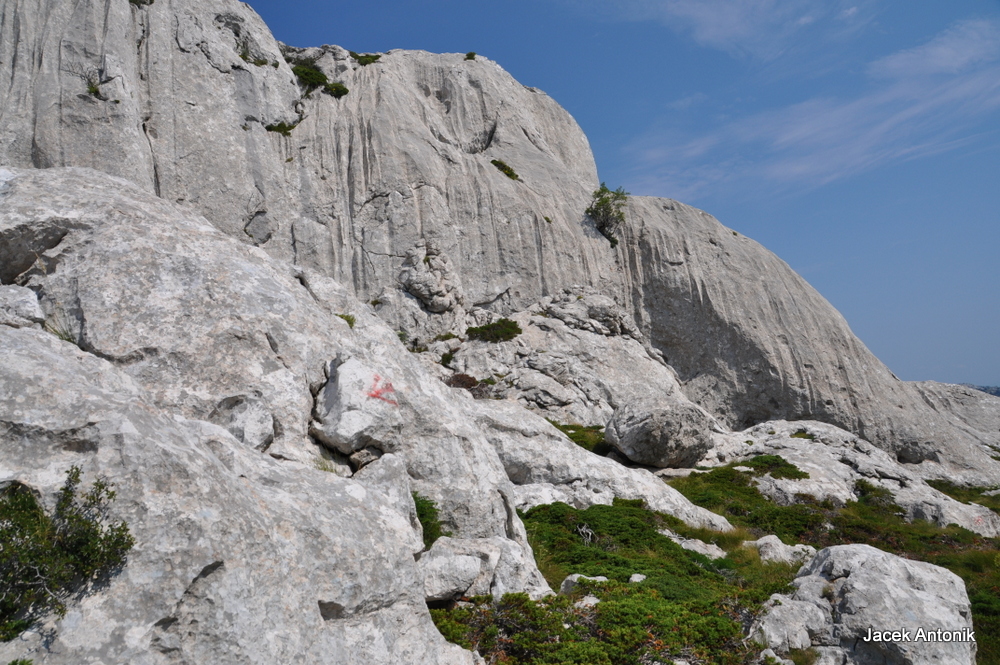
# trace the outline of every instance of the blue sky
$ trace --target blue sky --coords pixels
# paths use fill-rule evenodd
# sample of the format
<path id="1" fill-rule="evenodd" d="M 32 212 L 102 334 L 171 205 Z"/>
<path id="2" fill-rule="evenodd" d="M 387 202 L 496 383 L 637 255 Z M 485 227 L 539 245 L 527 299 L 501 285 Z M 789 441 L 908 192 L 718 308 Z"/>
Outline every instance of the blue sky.
<path id="1" fill-rule="evenodd" d="M 776 252 L 838 308 L 862 340 L 901 378 L 1000 385 L 1000 38 L 1000 0 L 950 0 L 944 3 L 891 0 L 516 0 L 489 3 L 451 0 L 340 2 L 251 0 L 279 40 L 298 46 L 337 44 L 362 53 L 407 48 L 443 52 L 476 51 L 498 62 L 524 84 L 544 89 L 574 115 L 591 141 L 602 180 L 636 194 L 672 197 L 699 207 Z"/>

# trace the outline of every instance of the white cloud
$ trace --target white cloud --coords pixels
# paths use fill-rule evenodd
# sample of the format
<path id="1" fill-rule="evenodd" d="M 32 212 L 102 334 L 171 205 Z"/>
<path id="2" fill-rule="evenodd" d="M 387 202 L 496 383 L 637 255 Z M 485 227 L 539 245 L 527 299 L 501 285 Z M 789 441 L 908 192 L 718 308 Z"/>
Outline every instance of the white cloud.
<path id="1" fill-rule="evenodd" d="M 705 101 L 708 99 L 707 95 L 701 92 L 687 95 L 667 104 L 666 107 L 671 110 L 685 110 L 697 105 Z"/>
<path id="2" fill-rule="evenodd" d="M 836 32 L 844 29 L 843 20 L 833 26 L 831 19 L 861 19 L 858 0 L 853 0 L 854 4 L 843 0 L 613 0 L 600 3 L 604 11 L 610 11 L 627 20 L 656 20 L 677 31 L 688 33 L 701 45 L 766 60 L 776 58 L 798 40 L 816 31 Z M 871 4 L 872 0 L 861 0 L 866 4 Z"/>
<path id="3" fill-rule="evenodd" d="M 922 46 L 902 51 L 881 59 L 871 64 L 869 71 L 872 75 L 890 78 L 903 78 L 946 73 L 951 74 L 960 72 L 975 65 L 1000 59 L 1000 26 L 993 22 L 985 20 L 967 20 L 958 23 Z"/>
<path id="4" fill-rule="evenodd" d="M 956 24 L 921 47 L 902 51 L 872 63 L 868 70 L 874 84 L 853 98 L 822 97 L 732 120 L 696 138 L 682 138 L 674 131 L 653 132 L 637 140 L 630 149 L 642 176 L 629 184 L 633 190 L 692 199 L 707 187 L 736 181 L 813 187 L 881 165 L 947 151 L 976 140 L 975 132 L 985 118 L 1000 111 L 1000 50 L 995 41 L 1000 33 L 1000 25 L 985 21 L 969 21 Z"/>

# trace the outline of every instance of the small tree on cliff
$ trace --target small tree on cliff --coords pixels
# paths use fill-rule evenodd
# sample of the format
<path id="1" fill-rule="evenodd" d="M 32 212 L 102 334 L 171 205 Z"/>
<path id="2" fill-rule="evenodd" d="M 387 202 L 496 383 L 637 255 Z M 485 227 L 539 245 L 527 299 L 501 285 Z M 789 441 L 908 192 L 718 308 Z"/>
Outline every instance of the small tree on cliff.
<path id="1" fill-rule="evenodd" d="M 610 190 L 602 181 L 600 188 L 593 193 L 591 205 L 584 212 L 594 220 L 597 230 L 608 239 L 614 248 L 618 243 L 618 239 L 614 236 L 619 227 L 625 220 L 624 210 L 629 194 L 621 187 L 615 190 Z"/>

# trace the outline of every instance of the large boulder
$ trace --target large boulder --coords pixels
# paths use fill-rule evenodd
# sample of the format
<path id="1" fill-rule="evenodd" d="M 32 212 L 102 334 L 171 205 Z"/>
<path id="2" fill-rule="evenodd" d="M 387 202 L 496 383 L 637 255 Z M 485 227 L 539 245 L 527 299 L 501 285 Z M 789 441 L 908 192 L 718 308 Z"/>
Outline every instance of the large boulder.
<path id="1" fill-rule="evenodd" d="M 701 408 L 685 399 L 674 397 L 660 397 L 639 402 L 630 402 L 621 406 L 607 425 L 605 437 L 607 442 L 614 446 L 633 462 L 655 467 L 666 468 L 693 467 L 713 446 L 712 431 L 719 429 L 712 418 Z"/>
<path id="2" fill-rule="evenodd" d="M 854 665 L 915 665 L 945 663 L 957 665 L 974 665 L 976 651 L 970 605 L 963 580 L 949 571 L 927 563 L 903 559 L 866 545 L 842 545 L 824 549 L 802 568 L 793 583 L 798 589 L 789 597 L 773 597 L 766 612 L 754 627 L 753 635 L 780 653 L 812 646 L 821 648 L 825 658 Z"/>

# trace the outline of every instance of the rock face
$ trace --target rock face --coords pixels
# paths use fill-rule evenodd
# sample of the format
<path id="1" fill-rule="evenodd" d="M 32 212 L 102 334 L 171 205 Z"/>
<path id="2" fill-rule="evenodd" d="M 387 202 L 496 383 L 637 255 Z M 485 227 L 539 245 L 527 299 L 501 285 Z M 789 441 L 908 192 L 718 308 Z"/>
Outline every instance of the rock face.
<path id="1" fill-rule="evenodd" d="M 951 572 L 930 564 L 902 559 L 865 545 L 843 545 L 825 549 L 803 567 L 793 584 L 798 588 L 790 598 L 778 596 L 772 598 L 771 607 L 754 629 L 756 636 L 780 653 L 813 646 L 829 661 L 857 665 L 917 665 L 925 663 L 952 663 L 959 665 L 975 663 L 976 643 L 968 637 L 972 630 L 971 612 L 963 581 Z M 907 631 L 906 637 L 865 641 L 870 631 Z M 949 632 L 949 639 L 940 638 L 938 631 Z"/>
<path id="2" fill-rule="evenodd" d="M 116 3 L 3 0 L 0 9 L 0 164 L 25 167 L 87 166 L 125 177 L 165 199 L 193 206 L 222 231 L 317 274 L 333 278 L 363 300 L 376 302 L 378 315 L 395 327 L 423 339 L 466 327 L 478 308 L 509 316 L 576 284 L 586 286 L 636 320 L 635 331 L 589 302 L 585 318 L 603 322 L 598 329 L 639 334 L 677 369 L 687 396 L 730 427 L 740 428 L 771 419 L 819 419 L 852 431 L 932 476 L 983 484 L 1000 481 L 1000 466 L 991 458 L 1000 447 L 1000 401 L 965 388 L 900 382 L 868 352 L 836 311 L 781 261 L 751 240 L 734 234 L 704 213 L 669 200 L 633 198 L 615 250 L 582 213 L 598 180 L 587 140 L 571 117 L 543 92 L 521 86 L 487 58 L 395 51 L 364 67 L 339 46 L 304 50 L 280 46 L 250 7 L 234 0 Z M 351 89 L 341 98 L 301 91 L 285 58 L 311 58 L 327 76 Z M 579 308 L 553 302 L 549 315 L 570 322 L 581 319 Z M 519 179 L 510 178 L 490 163 L 498 158 L 513 167 Z M 555 403 L 541 408 L 567 408 L 570 394 L 556 390 Z M 541 400 L 552 384 L 523 385 Z"/>
<path id="3" fill-rule="evenodd" d="M 617 496 L 639 498 L 696 526 L 730 527 L 725 520 L 689 502 L 646 471 L 631 470 L 577 447 L 546 422 L 513 402 L 480 401 L 439 381 L 378 317 L 329 279 L 283 263 L 222 234 L 197 215 L 150 195 L 127 182 L 88 169 L 0 170 L 0 242 L 7 270 L 0 291 L 0 429 L 0 483 L 22 482 L 51 503 L 68 467 L 77 463 L 88 475 L 105 475 L 121 489 L 118 509 L 137 535 L 137 551 L 107 598 L 103 593 L 72 604 L 66 619 L 52 622 L 56 642 L 34 636 L 0 647 L 0 657 L 45 654 L 46 663 L 77 662 L 83 653 L 117 662 L 323 662 L 331 656 L 355 663 L 469 662 L 470 655 L 445 644 L 429 621 L 424 602 L 466 593 L 552 593 L 539 573 L 517 512 L 522 485 L 536 481 L 608 504 Z M 436 501 L 444 528 L 452 534 L 414 564 L 423 547 L 411 492 Z M 297 632 L 287 639 L 260 635 L 281 635 L 292 622 Z M 162 591 L 148 592 L 150 579 L 164 580 Z"/>
<path id="4" fill-rule="evenodd" d="M 69 466 L 81 466 L 86 483 L 101 475 L 111 479 L 118 494 L 112 517 L 126 520 L 137 543 L 124 569 L 100 592 L 70 603 L 67 615 L 0 647 L 3 662 L 22 657 L 48 663 L 110 662 L 138 664 L 320 662 L 472 664 L 471 654 L 445 642 L 429 620 L 413 556 L 414 533 L 410 523 L 383 494 L 358 482 L 258 453 L 220 427 L 170 414 L 146 400 L 143 389 L 122 369 L 42 330 L 0 326 L 0 482 L 18 481 L 38 492 L 50 511 Z"/>
<path id="5" fill-rule="evenodd" d="M 890 492 L 895 503 L 906 511 L 907 519 L 921 519 L 943 526 L 956 524 L 982 535 L 994 537 L 1000 534 L 1000 515 L 983 506 L 959 502 L 928 485 L 909 465 L 901 464 L 884 451 L 850 433 L 828 424 L 812 421 L 770 421 L 738 433 L 713 433 L 716 446 L 701 463 L 710 465 L 749 459 L 759 455 L 778 455 L 810 476 L 804 479 L 776 478 L 766 475 L 753 479 L 761 493 L 782 505 L 797 503 L 799 494 L 841 505 L 859 498 L 857 485 L 860 480 Z"/>
<path id="6" fill-rule="evenodd" d="M 1000 446 L 1000 405 L 984 394 L 963 387 L 901 382 L 857 340 L 840 314 L 785 263 L 753 241 L 726 228 L 706 213 L 674 201 L 634 196 L 622 244 L 628 254 L 626 263 L 637 268 L 630 274 L 632 296 L 641 330 L 677 371 L 686 395 L 732 428 L 740 429 L 768 420 L 820 420 L 845 428 L 885 449 L 926 477 L 957 478 L 981 484 L 997 483 L 998 465 L 991 457 Z"/>

